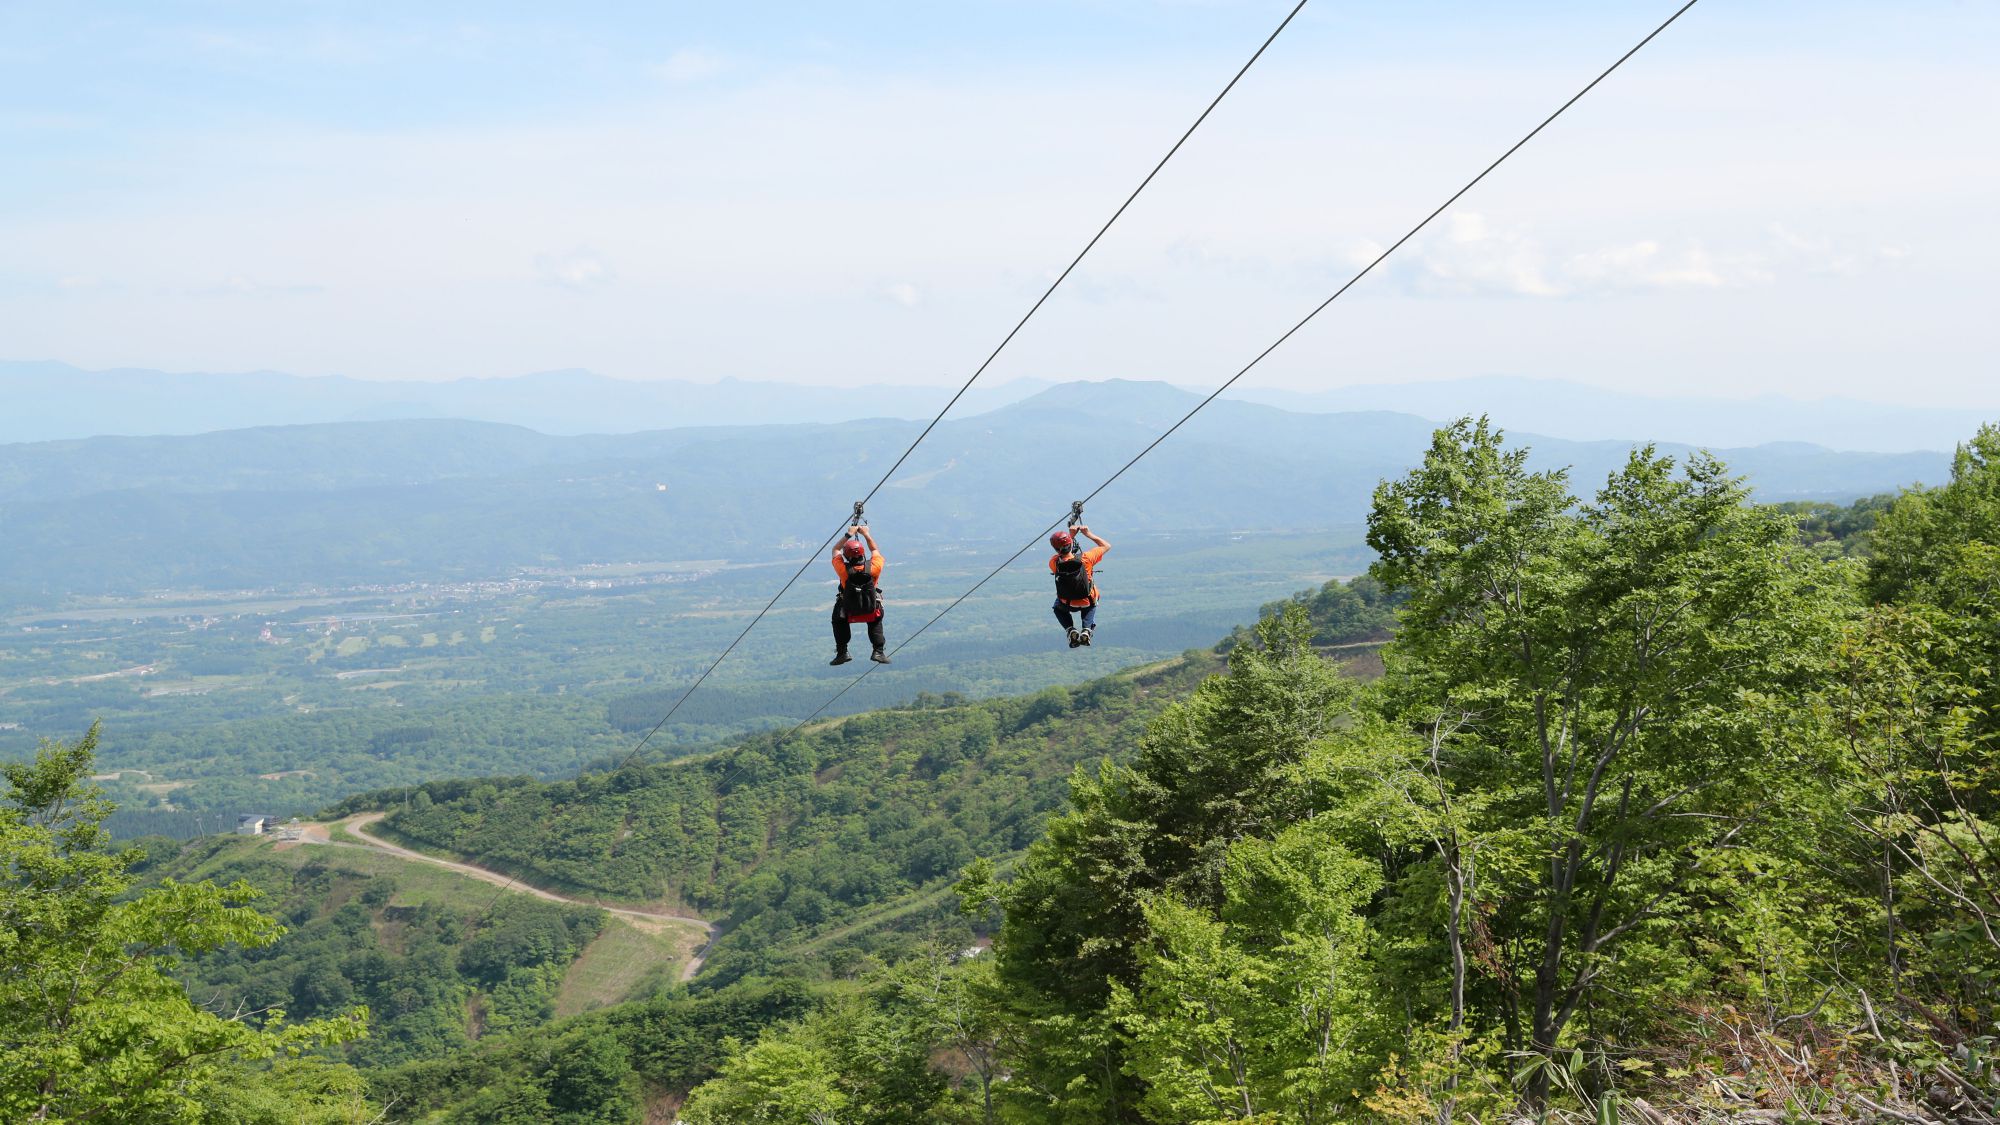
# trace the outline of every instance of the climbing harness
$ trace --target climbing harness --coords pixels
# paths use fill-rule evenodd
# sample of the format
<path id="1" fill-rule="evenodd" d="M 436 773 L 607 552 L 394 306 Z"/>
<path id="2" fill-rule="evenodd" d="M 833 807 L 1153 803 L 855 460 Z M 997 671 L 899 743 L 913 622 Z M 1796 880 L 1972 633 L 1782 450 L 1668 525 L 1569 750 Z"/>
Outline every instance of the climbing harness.
<path id="1" fill-rule="evenodd" d="M 1067 546 L 1063 548 L 1064 553 L 1057 561 L 1054 575 L 1057 598 L 1066 603 L 1092 600 L 1090 576 L 1079 552 L 1075 550 L 1075 529 L 1082 521 L 1083 501 L 1073 501 L 1063 536 Z"/>

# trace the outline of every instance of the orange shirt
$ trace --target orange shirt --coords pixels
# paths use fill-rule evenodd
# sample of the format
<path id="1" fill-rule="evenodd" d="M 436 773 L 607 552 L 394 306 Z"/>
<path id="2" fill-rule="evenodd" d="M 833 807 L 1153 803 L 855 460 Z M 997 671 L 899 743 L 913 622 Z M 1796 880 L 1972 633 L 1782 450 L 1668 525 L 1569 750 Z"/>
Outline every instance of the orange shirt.
<path id="1" fill-rule="evenodd" d="M 1098 600 L 1099 592 L 1094 582 L 1094 569 L 1109 548 L 1102 546 L 1097 546 L 1082 552 L 1081 559 L 1085 570 L 1086 580 L 1091 582 L 1089 598 L 1081 600 L 1066 600 L 1069 605 L 1079 608 L 1086 607 Z M 1056 574 L 1061 556 L 1052 555 L 1047 565 L 1051 574 Z"/>
<path id="2" fill-rule="evenodd" d="M 838 577 L 840 587 L 844 589 L 847 581 L 848 567 L 838 548 L 833 551 L 831 563 Z M 878 551 L 874 551 L 868 563 L 868 573 L 871 578 L 879 581 L 885 563 L 884 556 Z"/>
<path id="3" fill-rule="evenodd" d="M 832 564 L 839 578 L 839 585 L 843 592 L 847 584 L 848 568 L 837 547 L 832 555 Z M 878 550 L 872 554 L 867 567 L 867 572 L 873 580 L 879 581 L 884 565 L 884 558 Z M 862 615 L 847 614 L 845 619 L 852 623 L 872 622 L 882 618 L 883 612 L 878 602 L 877 608 L 868 614 Z M 838 604 L 835 612 L 839 612 Z"/>

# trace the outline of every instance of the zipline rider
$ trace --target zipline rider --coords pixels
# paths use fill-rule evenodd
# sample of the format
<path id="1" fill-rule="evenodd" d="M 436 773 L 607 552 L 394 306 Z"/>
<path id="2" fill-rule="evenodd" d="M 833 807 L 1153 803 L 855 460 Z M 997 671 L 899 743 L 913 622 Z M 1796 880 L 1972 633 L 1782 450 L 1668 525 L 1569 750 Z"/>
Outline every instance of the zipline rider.
<path id="1" fill-rule="evenodd" d="M 1055 553 L 1049 560 L 1049 571 L 1055 576 L 1056 598 L 1053 607 L 1054 614 L 1066 630 L 1069 648 L 1090 645 L 1096 622 L 1096 613 L 1100 595 L 1094 580 L 1095 568 L 1111 546 L 1109 542 L 1093 534 L 1087 526 L 1078 523 L 1052 535 L 1050 541 Z M 1094 545 L 1090 550 L 1080 551 L 1076 543 L 1077 535 L 1087 539 Z M 1081 618 L 1082 630 L 1076 629 L 1077 617 Z"/>
<path id="2" fill-rule="evenodd" d="M 831 618 L 832 631 L 837 647 L 830 665 L 837 666 L 851 661 L 848 651 L 853 624 L 866 624 L 868 637 L 872 645 L 871 660 L 881 664 L 891 663 L 885 652 L 884 614 L 879 582 L 884 565 L 884 559 L 865 522 L 850 526 L 848 537 L 834 553 L 831 562 L 840 582 Z"/>

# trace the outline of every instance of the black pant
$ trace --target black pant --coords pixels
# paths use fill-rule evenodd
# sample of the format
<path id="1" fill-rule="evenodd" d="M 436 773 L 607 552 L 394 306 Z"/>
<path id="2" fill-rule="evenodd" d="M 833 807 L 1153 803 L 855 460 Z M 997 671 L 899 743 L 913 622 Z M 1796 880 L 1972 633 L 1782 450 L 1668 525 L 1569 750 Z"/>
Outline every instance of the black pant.
<path id="1" fill-rule="evenodd" d="M 1054 603 L 1053 611 L 1057 619 L 1066 629 L 1074 628 L 1077 616 L 1081 617 L 1084 630 L 1094 630 L 1097 608 L 1096 601 L 1085 607 L 1073 607 L 1059 599 Z"/>
<path id="2" fill-rule="evenodd" d="M 831 621 L 834 639 L 841 650 L 845 650 L 849 645 L 852 634 L 852 625 L 848 620 L 843 606 L 837 602 L 833 610 Z M 886 642 L 882 616 L 878 616 L 875 620 L 867 623 L 867 634 L 873 648 L 877 651 L 883 650 Z"/>

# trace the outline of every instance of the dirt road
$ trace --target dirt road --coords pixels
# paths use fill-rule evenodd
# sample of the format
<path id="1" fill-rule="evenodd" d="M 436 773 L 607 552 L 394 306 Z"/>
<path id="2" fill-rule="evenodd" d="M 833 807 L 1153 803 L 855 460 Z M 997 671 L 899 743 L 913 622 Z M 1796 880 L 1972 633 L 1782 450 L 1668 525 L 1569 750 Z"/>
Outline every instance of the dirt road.
<path id="1" fill-rule="evenodd" d="M 439 866 L 478 880 L 555 903 L 596 907 L 623 918 L 650 932 L 658 932 L 677 923 L 697 927 L 706 935 L 706 941 L 693 954 L 681 972 L 681 981 L 691 980 L 699 971 L 719 932 L 713 924 L 699 917 L 662 910 L 649 910 L 609 905 L 568 896 L 530 885 L 500 873 L 470 864 L 448 860 L 405 848 L 370 834 L 364 829 L 384 818 L 385 813 L 376 812 L 356 815 L 330 825 L 314 824 L 305 827 L 303 842 L 331 846 L 362 846 L 386 852 L 406 860 Z M 343 827 L 359 844 L 349 844 L 329 838 L 333 825 Z"/>

